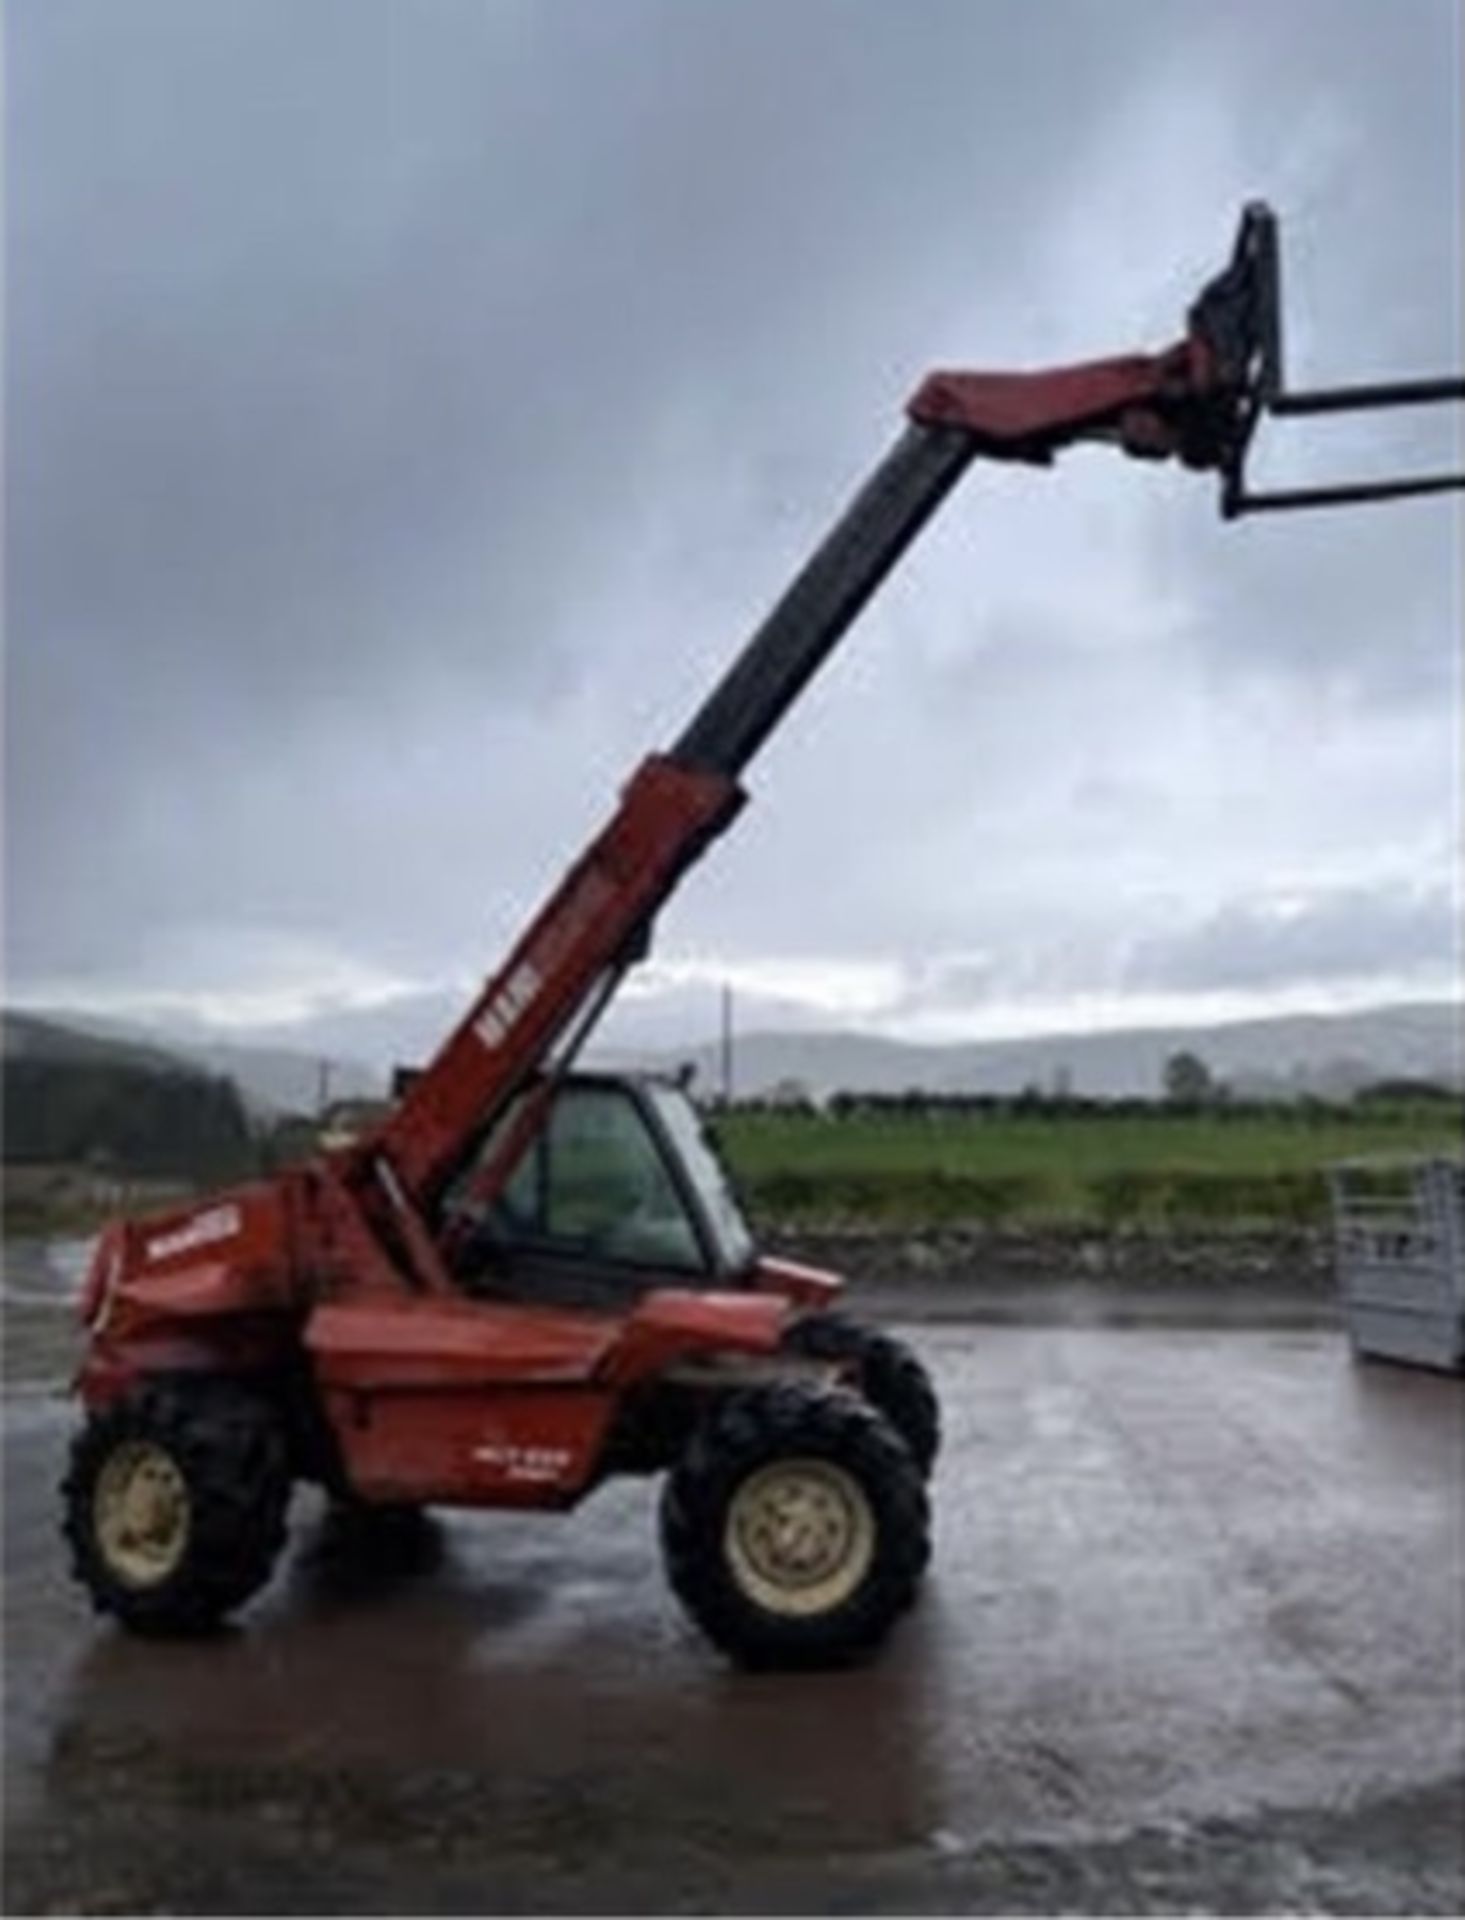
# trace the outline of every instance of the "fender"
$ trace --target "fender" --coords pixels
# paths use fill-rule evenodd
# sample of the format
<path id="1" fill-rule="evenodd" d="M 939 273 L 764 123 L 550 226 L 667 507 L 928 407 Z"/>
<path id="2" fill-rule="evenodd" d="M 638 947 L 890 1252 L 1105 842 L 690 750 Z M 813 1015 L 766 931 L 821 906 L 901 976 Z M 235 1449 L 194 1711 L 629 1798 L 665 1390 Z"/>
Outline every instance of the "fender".
<path id="1" fill-rule="evenodd" d="M 668 1289 L 646 1295 L 626 1323 L 623 1335 L 606 1357 L 599 1376 L 610 1385 L 626 1386 L 659 1372 L 687 1352 L 704 1356 L 714 1348 L 745 1355 L 772 1355 L 778 1353 L 790 1316 L 789 1302 L 776 1295 L 741 1292 L 698 1292 Z"/>
<path id="2" fill-rule="evenodd" d="M 276 1373 L 289 1358 L 293 1336 L 291 1330 L 277 1318 L 261 1316 L 232 1316 L 183 1332 L 167 1329 L 93 1341 L 71 1385 L 89 1412 L 99 1412 L 139 1382 L 171 1375 L 250 1377 Z"/>

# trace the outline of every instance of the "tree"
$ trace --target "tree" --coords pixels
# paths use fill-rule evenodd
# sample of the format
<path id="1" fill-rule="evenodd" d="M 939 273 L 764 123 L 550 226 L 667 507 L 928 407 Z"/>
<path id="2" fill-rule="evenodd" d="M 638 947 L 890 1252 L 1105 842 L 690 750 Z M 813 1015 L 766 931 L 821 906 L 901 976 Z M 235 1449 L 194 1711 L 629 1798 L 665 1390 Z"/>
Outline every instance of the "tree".
<path id="1" fill-rule="evenodd" d="M 1216 1089 L 1211 1071 L 1198 1055 L 1182 1050 L 1169 1056 L 1164 1064 L 1163 1079 L 1165 1098 L 1174 1105 L 1195 1106 L 1204 1104 L 1214 1097 Z"/>

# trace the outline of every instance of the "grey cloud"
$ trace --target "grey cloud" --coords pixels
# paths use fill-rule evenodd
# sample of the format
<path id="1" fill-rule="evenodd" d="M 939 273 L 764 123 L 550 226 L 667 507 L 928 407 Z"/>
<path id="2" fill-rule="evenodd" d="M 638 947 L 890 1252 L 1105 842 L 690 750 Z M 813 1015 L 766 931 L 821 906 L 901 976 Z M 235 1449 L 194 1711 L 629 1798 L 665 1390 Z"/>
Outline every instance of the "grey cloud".
<path id="1" fill-rule="evenodd" d="M 1459 101 L 1450 6 L 1418 5 L 1408 34 L 1372 5 L 1288 4 L 1255 18 L 1206 6 L 771 4 L 521 4 L 22 2 L 10 9 L 8 959 L 15 980 L 144 981 L 236 942 L 241 978 L 268 937 L 318 943 L 416 977 L 484 963 L 597 818 L 636 753 L 673 730 L 876 450 L 927 358 L 999 363 L 1125 347 L 1164 327 L 1227 242 L 1237 199 L 1284 172 L 1306 116 L 1342 128 L 1343 159 L 1295 208 L 1299 346 L 1316 378 L 1433 364 L 1453 352 Z M 1442 766 L 1443 623 L 1458 614 L 1458 527 L 1442 507 L 1327 528 L 1218 529 L 1197 482 L 1076 467 L 1062 477 L 983 475 L 880 609 L 757 774 L 766 798 L 667 920 L 733 953 L 775 946 L 908 953 L 1114 945 L 1086 875 L 1205 798 L 1183 755 L 1134 768 L 1210 675 L 1219 715 L 1245 673 L 1296 682 L 1298 751 L 1306 751 L 1307 689 L 1343 678 L 1360 741 L 1386 705 L 1428 769 Z M 1286 840 L 1311 854 L 1319 810 L 1377 818 L 1393 763 L 1314 800 L 1289 786 Z M 1124 632 L 1166 598 L 1183 610 L 1152 656 L 1123 654 Z M 1175 220 L 1150 232 L 1137 211 L 1168 177 Z M 1422 776 L 1395 803 L 1412 826 L 1439 787 Z M 1069 570 L 1069 600 L 1032 612 L 1024 596 Z M 1096 214 L 1086 196 L 1113 153 L 1128 155 Z M 1160 857 L 1110 890 L 1164 887 Z M 1111 641 L 1083 640 L 1084 594 Z"/>
<path id="2" fill-rule="evenodd" d="M 903 1001 L 889 1010 L 896 1017 L 906 1011 L 940 1011 L 980 1004 L 1002 985 L 1000 970 L 992 958 L 983 956 L 933 962 L 917 969 Z"/>
<path id="3" fill-rule="evenodd" d="M 1310 900 L 1283 904 L 1234 902 L 1203 922 L 1137 945 L 1127 970 L 1129 984 L 1137 987 L 1186 990 L 1281 985 L 1310 980 L 1326 981 L 1357 976 L 1457 978 L 1460 960 L 1459 902 L 1442 889 L 1342 889 Z"/>
<path id="4" fill-rule="evenodd" d="M 452 699 L 544 713 L 599 667 L 595 581 L 624 539 L 626 492 L 666 410 L 726 382 L 836 415 L 850 349 L 818 325 L 840 313 L 869 351 L 866 286 L 888 284 L 930 240 L 919 210 L 950 164 L 960 171 L 972 111 L 991 131 L 972 206 L 1031 203 L 1038 136 L 980 69 L 984 30 L 941 8 L 915 33 L 868 18 L 856 34 L 830 8 L 726 10 L 422 6 L 351 4 L 18 7 L 12 25 L 11 783 L 16 799 L 16 938 L 25 961 L 73 959 L 80 927 L 49 939 L 57 865 L 86 860 L 100 828 L 138 885 L 149 885 L 150 822 L 174 808 L 189 826 L 202 788 L 228 788 L 248 762 L 303 760 L 327 781 L 336 742 L 433 681 Z M 249 852 L 246 821 L 237 842 L 170 856 L 174 875 Z M 1002 38 L 1017 67 L 1042 60 L 1041 40 L 1019 27 Z M 913 145 L 904 131 L 919 100 L 930 136 Z M 709 467 L 738 449 L 708 446 Z"/>

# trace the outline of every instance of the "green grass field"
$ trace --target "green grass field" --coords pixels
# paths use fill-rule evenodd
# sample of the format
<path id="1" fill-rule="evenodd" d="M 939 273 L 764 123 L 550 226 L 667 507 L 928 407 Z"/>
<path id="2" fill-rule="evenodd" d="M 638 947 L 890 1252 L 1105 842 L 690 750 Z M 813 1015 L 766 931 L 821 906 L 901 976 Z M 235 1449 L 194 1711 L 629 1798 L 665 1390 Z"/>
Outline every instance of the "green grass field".
<path id="1" fill-rule="evenodd" d="M 1361 1156 L 1461 1152 L 1460 1112 L 1439 1102 L 1344 1112 L 1303 1108 L 1244 1114 L 1153 1112 L 1147 1115 L 1038 1115 L 866 1114 L 840 1119 L 790 1112 L 734 1112 L 718 1117 L 714 1129 L 750 1210 L 765 1219 L 802 1224 L 865 1221 L 905 1226 L 979 1219 L 989 1225 L 1063 1223 L 1115 1226 L 1138 1224 L 1300 1222 L 1324 1217 L 1327 1201 L 1323 1171 L 1332 1161 Z"/>

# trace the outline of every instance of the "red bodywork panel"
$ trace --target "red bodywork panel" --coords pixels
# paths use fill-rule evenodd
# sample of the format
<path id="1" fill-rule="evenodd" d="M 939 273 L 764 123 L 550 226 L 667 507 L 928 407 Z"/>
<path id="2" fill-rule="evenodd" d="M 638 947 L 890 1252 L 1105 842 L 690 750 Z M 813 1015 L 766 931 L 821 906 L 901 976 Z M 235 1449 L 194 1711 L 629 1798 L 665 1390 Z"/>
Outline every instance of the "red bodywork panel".
<path id="1" fill-rule="evenodd" d="M 616 1406 L 609 1393 L 586 1386 L 580 1388 L 410 1389 L 357 1394 L 346 1388 L 325 1388 L 322 1401 L 354 1491 L 367 1500 L 476 1506 L 563 1507 L 571 1504 L 591 1483 Z"/>
<path id="2" fill-rule="evenodd" d="M 503 1505 L 565 1504 L 590 1479 L 615 1403 L 596 1378 L 601 1361 L 615 1341 L 618 1323 L 607 1318 L 403 1295 L 398 1301 L 323 1305 L 311 1315 L 304 1334 L 323 1407 L 351 1485 L 367 1499 Z"/>
<path id="3" fill-rule="evenodd" d="M 321 1306 L 311 1316 L 304 1335 L 327 1415 L 351 1484 L 366 1498 L 439 1501 L 456 1505 L 567 1505 L 593 1481 L 607 1434 L 625 1389 L 660 1373 L 686 1353 L 777 1351 L 788 1316 L 787 1303 L 763 1295 L 668 1292 L 648 1293 L 625 1317 L 403 1295 L 398 1301 Z"/>
<path id="4" fill-rule="evenodd" d="M 362 1390 L 428 1386 L 497 1385 L 518 1382 L 537 1386 L 590 1381 L 616 1340 L 622 1323 L 610 1317 L 467 1300 L 451 1303 L 404 1293 L 398 1302 L 353 1302 L 317 1307 L 306 1324 L 304 1340 L 321 1383 Z"/>
<path id="5" fill-rule="evenodd" d="M 140 1375 L 184 1371 L 252 1372 L 279 1364 L 292 1350 L 304 1302 L 303 1276 L 293 1254 L 290 1184 L 281 1180 L 227 1191 L 203 1203 L 138 1220 L 113 1222 L 97 1241 L 78 1311 L 91 1337 L 77 1383 L 88 1406 L 103 1405 Z"/>

